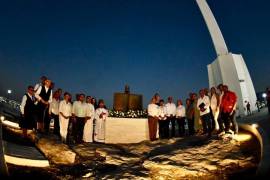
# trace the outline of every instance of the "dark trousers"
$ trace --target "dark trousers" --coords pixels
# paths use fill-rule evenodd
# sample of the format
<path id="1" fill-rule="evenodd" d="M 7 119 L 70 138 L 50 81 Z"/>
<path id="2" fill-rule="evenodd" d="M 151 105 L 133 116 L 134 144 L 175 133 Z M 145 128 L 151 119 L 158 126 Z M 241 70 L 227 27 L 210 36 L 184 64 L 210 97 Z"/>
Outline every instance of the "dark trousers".
<path id="1" fill-rule="evenodd" d="M 211 135 L 212 129 L 212 124 L 211 117 L 210 113 L 208 113 L 206 114 L 201 116 L 202 123 L 203 127 L 203 131 L 204 135 L 206 133 L 208 133 L 209 137 Z"/>
<path id="2" fill-rule="evenodd" d="M 194 117 L 190 119 L 187 119 L 189 132 L 189 135 L 194 135 L 195 131 L 194 126 Z"/>
<path id="3" fill-rule="evenodd" d="M 171 137 L 175 137 L 175 126 L 176 122 L 175 124 L 176 120 L 175 117 L 170 117 L 166 120 L 170 121 L 168 122 L 171 123 Z"/>
<path id="4" fill-rule="evenodd" d="M 268 112 L 270 115 L 270 101 L 267 101 Z"/>
<path id="5" fill-rule="evenodd" d="M 224 122 L 222 118 L 221 113 L 220 113 L 218 118 L 219 130 L 221 132 L 225 131 L 224 130 Z"/>
<path id="6" fill-rule="evenodd" d="M 44 129 L 45 133 L 49 133 L 50 126 L 50 122 L 51 120 L 49 116 L 48 108 L 47 107 L 44 111 L 43 121 L 44 123 Z"/>
<path id="7" fill-rule="evenodd" d="M 53 133 L 59 136 L 60 136 L 60 130 L 59 119 L 59 115 L 53 114 L 52 112 L 51 117 L 53 120 L 54 118 L 54 128 Z"/>
<path id="8" fill-rule="evenodd" d="M 178 128 L 179 136 L 184 136 L 185 134 L 185 117 L 181 118 L 176 118 L 176 120 L 178 124 Z"/>
<path id="9" fill-rule="evenodd" d="M 235 134 L 238 134 L 238 128 L 239 130 L 238 124 L 236 120 L 236 113 L 234 110 L 234 113 L 230 116 L 233 127 L 233 130 Z"/>
<path id="10" fill-rule="evenodd" d="M 158 119 L 154 117 L 150 116 L 148 118 L 149 136 L 151 141 L 153 141 L 157 139 L 156 137 L 157 131 L 157 127 Z"/>
<path id="11" fill-rule="evenodd" d="M 167 120 L 160 120 L 158 121 L 159 125 L 159 136 L 161 139 L 166 138 L 170 137 L 169 136 L 169 121 Z"/>
<path id="12" fill-rule="evenodd" d="M 236 135 L 238 132 L 238 124 L 236 120 L 236 116 L 235 111 L 231 116 L 230 113 L 221 112 L 221 116 L 224 122 L 225 126 L 225 132 L 229 132 L 231 123 L 232 123 L 233 130 Z"/>
<path id="13" fill-rule="evenodd" d="M 251 110 L 249 109 L 251 108 L 247 108 L 247 114 L 250 115 L 252 114 Z"/>
<path id="14" fill-rule="evenodd" d="M 76 118 L 76 119 L 73 125 L 74 125 L 74 138 L 77 144 L 78 143 L 82 143 L 83 133 L 85 122 L 85 118 L 77 117 Z"/>

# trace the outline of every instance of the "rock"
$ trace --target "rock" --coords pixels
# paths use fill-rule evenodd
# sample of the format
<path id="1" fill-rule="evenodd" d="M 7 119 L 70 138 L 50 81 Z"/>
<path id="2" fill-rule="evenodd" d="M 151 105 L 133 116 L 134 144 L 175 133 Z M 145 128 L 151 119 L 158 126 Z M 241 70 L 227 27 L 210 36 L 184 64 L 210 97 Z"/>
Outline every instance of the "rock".
<path id="1" fill-rule="evenodd" d="M 72 151 L 70 150 L 68 146 L 59 142 L 55 141 L 55 139 L 49 138 L 42 138 L 40 139 L 39 139 L 36 145 L 45 156 L 50 162 L 50 163 L 58 165 L 71 165 L 75 163 L 76 154 Z"/>
<path id="2" fill-rule="evenodd" d="M 202 176 L 205 174 L 198 171 L 193 170 L 189 170 L 182 167 L 170 165 L 163 165 L 149 161 L 145 161 L 143 164 L 144 167 L 150 171 L 150 177 L 153 179 L 180 179 L 184 178 L 193 177 L 193 178 Z"/>
<path id="3" fill-rule="evenodd" d="M 94 173 L 90 172 L 88 173 L 81 177 L 85 178 L 88 178 L 94 175 L 92 174 Z"/>

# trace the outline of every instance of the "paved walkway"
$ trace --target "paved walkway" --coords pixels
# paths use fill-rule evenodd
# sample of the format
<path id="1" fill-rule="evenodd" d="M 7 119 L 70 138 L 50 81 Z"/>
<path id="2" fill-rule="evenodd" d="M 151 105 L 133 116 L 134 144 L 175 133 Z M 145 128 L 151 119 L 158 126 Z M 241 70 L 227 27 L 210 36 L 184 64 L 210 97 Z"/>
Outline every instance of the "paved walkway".
<path id="1" fill-rule="evenodd" d="M 265 133 L 269 135 L 269 140 L 270 138 L 270 116 L 267 108 L 262 108 L 260 112 L 256 112 L 249 116 L 246 116 L 237 120 L 239 122 L 237 123 L 250 124 L 256 124 L 261 128 L 262 128 Z"/>

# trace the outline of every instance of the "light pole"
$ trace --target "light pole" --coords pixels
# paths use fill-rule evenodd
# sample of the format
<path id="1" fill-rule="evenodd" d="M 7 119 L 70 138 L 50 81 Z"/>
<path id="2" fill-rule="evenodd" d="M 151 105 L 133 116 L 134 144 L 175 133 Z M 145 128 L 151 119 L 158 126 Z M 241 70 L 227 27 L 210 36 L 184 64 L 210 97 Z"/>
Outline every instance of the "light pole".
<path id="1" fill-rule="evenodd" d="M 7 97 L 10 102 L 11 98 L 12 91 L 13 90 L 9 89 L 7 91 Z"/>
<path id="2" fill-rule="evenodd" d="M 267 95 L 266 93 L 263 93 L 262 96 L 264 99 L 264 103 L 266 103 L 266 99 Z"/>

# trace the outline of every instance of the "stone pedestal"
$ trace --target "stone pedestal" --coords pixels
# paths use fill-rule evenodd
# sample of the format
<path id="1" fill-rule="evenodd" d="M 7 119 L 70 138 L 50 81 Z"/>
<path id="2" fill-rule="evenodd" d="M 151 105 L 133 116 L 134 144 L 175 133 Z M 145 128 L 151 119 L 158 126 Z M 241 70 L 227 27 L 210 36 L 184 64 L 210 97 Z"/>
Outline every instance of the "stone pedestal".
<path id="1" fill-rule="evenodd" d="M 110 117 L 106 119 L 105 136 L 105 143 L 110 144 L 116 144 L 120 143 L 121 144 L 138 143 L 149 139 L 148 121 L 147 119 L 133 118 L 118 118 Z"/>

